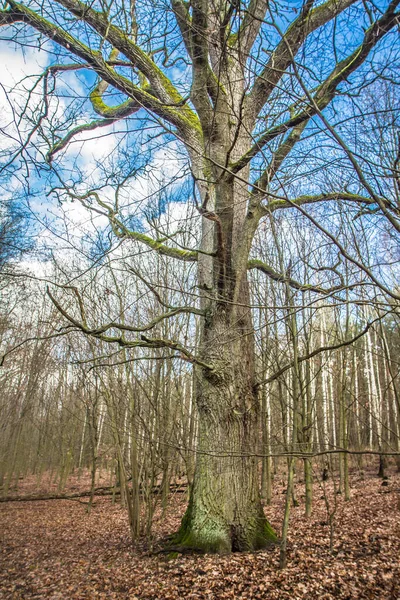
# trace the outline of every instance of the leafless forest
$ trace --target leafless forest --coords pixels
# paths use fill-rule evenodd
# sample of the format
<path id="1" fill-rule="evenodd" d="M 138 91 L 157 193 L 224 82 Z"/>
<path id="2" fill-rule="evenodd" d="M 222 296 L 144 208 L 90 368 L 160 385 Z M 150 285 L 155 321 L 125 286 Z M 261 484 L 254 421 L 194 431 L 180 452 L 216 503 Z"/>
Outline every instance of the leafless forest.
<path id="1" fill-rule="evenodd" d="M 212 1 L 194 0 L 28 1 L 24 4 L 9 0 L 0 11 L 1 82 L 0 155 L 0 503 L 3 576 L 0 598 L 372 598 L 400 599 L 400 286 L 400 84 L 399 0 Z"/>

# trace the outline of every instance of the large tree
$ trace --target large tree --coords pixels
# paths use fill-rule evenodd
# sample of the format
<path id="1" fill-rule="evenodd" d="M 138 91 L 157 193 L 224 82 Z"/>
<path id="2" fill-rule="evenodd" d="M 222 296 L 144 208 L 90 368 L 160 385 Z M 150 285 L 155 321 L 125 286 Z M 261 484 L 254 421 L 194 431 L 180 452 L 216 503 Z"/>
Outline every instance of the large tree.
<path id="1" fill-rule="evenodd" d="M 193 364 L 199 427 L 196 469 L 189 505 L 174 544 L 205 551 L 224 552 L 257 549 L 277 540 L 261 506 L 255 450 L 258 444 L 259 404 L 255 377 L 254 338 L 248 280 L 248 270 L 255 269 L 293 288 L 329 293 L 318 286 L 295 281 L 289 267 L 280 272 L 251 255 L 254 237 L 261 221 L 277 211 L 338 200 L 361 207 L 376 206 L 398 227 L 397 208 L 374 192 L 368 181 L 359 181 L 359 188 L 328 187 L 310 181 L 310 194 L 293 195 L 294 186 L 285 188 L 285 166 L 291 157 L 320 157 L 321 132 L 335 133 L 329 123 L 339 113 L 348 118 L 354 97 L 377 74 L 394 65 L 385 65 L 385 53 L 399 19 L 398 0 L 383 2 L 344 0 L 292 2 L 288 6 L 263 0 L 232 2 L 225 0 L 180 0 L 144 2 L 63 0 L 20 3 L 10 0 L 0 15 L 8 39 L 45 49 L 49 54 L 49 65 L 42 77 L 44 98 L 41 110 L 31 113 L 36 121 L 16 157 L 21 157 L 34 137 L 41 134 L 48 144 L 45 160 L 57 179 L 57 193 L 78 201 L 89 210 L 108 218 L 115 238 L 130 240 L 170 259 L 196 263 L 200 305 L 164 306 L 166 310 L 144 328 L 118 322 L 91 324 L 77 290 L 77 312 L 69 311 L 51 291 L 51 298 L 69 322 L 87 334 L 129 348 L 166 348 Z M 64 179 L 61 163 L 70 143 L 80 134 L 132 120 L 136 114 L 139 126 L 153 122 L 168 143 L 172 137 L 188 158 L 193 185 L 192 199 L 201 219 L 201 242 L 198 248 L 175 246 L 170 238 L 152 237 L 123 217 L 118 184 L 106 175 L 105 186 L 116 188 L 115 201 L 101 187 L 87 186 L 72 172 Z M 190 311 L 200 316 L 201 332 L 196 350 L 186 348 L 177 341 L 151 335 L 152 328 L 165 319 Z M 68 75 L 72 91 L 71 72 L 82 97 L 82 89 L 90 89 L 85 100 L 69 114 L 75 125 L 65 133 L 65 121 L 50 118 L 52 99 L 57 96 L 56 76 Z M 88 120 L 88 102 L 98 118 Z M 42 150 L 35 146 L 36 167 Z M 339 290 L 342 283 L 333 282 L 332 289 Z"/>

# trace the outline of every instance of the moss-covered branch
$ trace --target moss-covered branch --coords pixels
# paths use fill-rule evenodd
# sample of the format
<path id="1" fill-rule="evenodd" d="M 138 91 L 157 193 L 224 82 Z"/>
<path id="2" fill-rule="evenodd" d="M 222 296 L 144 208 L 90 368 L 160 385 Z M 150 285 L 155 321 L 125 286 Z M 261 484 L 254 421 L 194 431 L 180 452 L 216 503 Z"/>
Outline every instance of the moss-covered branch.
<path id="1" fill-rule="evenodd" d="M 148 80 L 151 84 L 159 100 L 165 103 L 181 103 L 183 99 L 169 79 L 158 67 L 154 62 L 149 54 L 140 48 L 131 38 L 128 33 L 122 30 L 111 22 L 106 13 L 94 10 L 91 6 L 79 0 L 55 0 L 76 17 L 81 19 L 96 31 L 100 35 L 102 39 L 106 39 L 112 46 L 127 57 L 131 62 L 133 67 L 138 68 Z"/>
<path id="2" fill-rule="evenodd" d="M 393 0 L 382 17 L 373 23 L 370 28 L 366 30 L 363 41 L 353 53 L 338 63 L 325 80 L 317 89 L 312 98 L 312 103 L 304 109 L 291 117 L 286 121 L 270 129 L 260 136 L 251 148 L 235 163 L 231 167 L 231 172 L 238 173 L 271 141 L 277 137 L 300 125 L 327 107 L 333 99 L 339 84 L 348 78 L 365 60 L 370 52 L 382 38 L 397 24 L 400 13 L 395 12 L 400 0 Z"/>
<path id="3" fill-rule="evenodd" d="M 104 39 L 126 56 L 131 62 L 133 67 L 137 68 L 150 83 L 153 95 L 164 105 L 175 106 L 177 115 L 181 116 L 182 120 L 198 129 L 199 123 L 196 114 L 192 111 L 171 81 L 154 62 L 151 56 L 136 44 L 128 34 L 112 23 L 104 12 L 97 11 L 79 0 L 55 0 L 75 16 L 83 20 L 89 25 Z"/>
<path id="4" fill-rule="evenodd" d="M 106 119 L 96 120 L 89 123 L 82 124 L 77 126 L 73 128 L 59 141 L 47 152 L 46 157 L 46 162 L 51 163 L 56 153 L 64 149 L 75 136 L 86 131 L 90 131 L 110 125 L 120 119 L 117 118 L 108 118 Z"/>
<path id="5" fill-rule="evenodd" d="M 109 106 L 104 101 L 104 95 L 109 86 L 108 81 L 100 80 L 91 93 L 89 97 L 94 111 L 105 119 L 114 119 L 114 120 L 128 116 L 133 113 L 138 111 L 141 107 L 139 103 L 132 99 L 129 99 L 122 103 L 116 106 Z M 118 57 L 119 52 L 118 49 L 113 48 L 110 54 L 108 64 L 112 64 Z M 150 91 L 148 88 L 146 91 Z"/>
<path id="6" fill-rule="evenodd" d="M 12 9 L 10 10 L 0 10 L 0 27 L 3 26 L 11 25 L 21 21 L 21 17 L 20 13 L 17 12 Z"/>
<path id="7" fill-rule="evenodd" d="M 303 195 L 293 199 L 288 200 L 284 199 L 273 199 L 268 202 L 268 204 L 262 207 L 264 214 L 268 214 L 278 210 L 305 205 L 337 200 L 367 205 L 372 205 L 377 204 L 375 200 L 371 198 L 358 194 L 340 191 L 330 192 L 313 195 Z M 382 200 L 390 209 L 390 202 L 386 199 L 382 198 Z"/>
<path id="8" fill-rule="evenodd" d="M 132 239 L 145 245 L 160 254 L 188 262 L 197 262 L 199 251 L 190 249 L 171 247 L 158 240 L 153 239 L 150 235 L 135 231 L 129 228 L 118 218 L 116 210 L 109 204 L 100 198 L 99 194 L 95 190 L 91 190 L 85 194 L 81 195 L 76 194 L 71 191 L 66 192 L 70 198 L 80 201 L 84 207 L 99 214 L 108 218 L 114 234 L 121 239 Z M 86 201 L 91 198 L 94 198 L 100 207 L 100 210 Z"/>
<path id="9" fill-rule="evenodd" d="M 93 108 L 96 113 L 103 117 L 102 119 L 93 121 L 79 125 L 73 128 L 58 142 L 49 150 L 46 156 L 46 162 L 51 163 L 55 154 L 65 148 L 72 139 L 77 135 L 86 131 L 90 131 L 110 125 L 119 120 L 129 116 L 140 110 L 141 106 L 136 100 L 129 99 L 117 106 L 108 106 L 103 100 L 103 96 L 109 84 L 101 79 L 89 96 Z M 113 64 L 119 52 L 112 50 L 108 64 Z M 83 66 L 79 65 L 80 69 Z"/>
<path id="10" fill-rule="evenodd" d="M 264 68 L 255 82 L 246 102 L 247 109 L 255 118 L 266 103 L 271 93 L 292 62 L 299 49 L 310 34 L 327 23 L 353 4 L 357 0 L 330 0 L 312 9 L 313 2 L 306 2 L 299 16 L 289 27 Z"/>
<path id="11" fill-rule="evenodd" d="M 183 133 L 201 138 L 201 128 L 198 118 L 180 95 L 176 95 L 174 87 L 167 77 L 157 68 L 150 57 L 146 57 L 146 65 L 151 63 L 154 73 L 157 69 L 162 76 L 163 85 L 168 86 L 168 92 L 162 96 L 161 100 L 154 95 L 154 90 L 161 90 L 151 82 L 151 92 L 136 85 L 128 78 L 116 72 L 114 66 L 104 59 L 100 51 L 92 49 L 63 29 L 21 3 L 9 0 L 10 11 L 3 11 L 0 23 L 4 25 L 19 22 L 26 23 L 73 54 L 86 62 L 88 68 L 92 69 L 99 75 L 100 79 L 106 82 L 133 100 L 140 106 L 147 109 L 176 127 Z M 115 28 L 120 42 L 131 47 L 136 45 L 121 30 Z M 79 3 L 89 13 L 81 12 L 81 18 L 86 20 L 87 16 L 92 14 L 86 4 Z M 147 55 L 139 48 L 141 58 Z M 117 48 L 121 44 L 113 44 Z M 109 30 L 114 31 L 112 25 Z M 76 5 L 75 1 L 71 4 Z"/>
<path id="12" fill-rule="evenodd" d="M 137 241 L 142 243 L 158 253 L 167 256 L 188 262 L 196 262 L 198 258 L 198 252 L 195 250 L 182 249 L 168 246 L 156 240 L 145 234 L 128 229 L 118 220 L 115 217 L 110 220 L 114 233 L 119 237 L 123 237 Z"/>

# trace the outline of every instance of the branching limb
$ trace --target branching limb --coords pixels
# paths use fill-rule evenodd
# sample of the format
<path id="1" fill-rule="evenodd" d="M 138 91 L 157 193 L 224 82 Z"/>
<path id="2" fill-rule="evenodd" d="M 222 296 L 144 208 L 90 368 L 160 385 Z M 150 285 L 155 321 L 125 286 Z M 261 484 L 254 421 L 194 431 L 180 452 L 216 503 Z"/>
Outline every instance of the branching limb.
<path id="1" fill-rule="evenodd" d="M 80 201 L 84 207 L 99 214 L 108 218 L 115 237 L 121 238 L 132 239 L 142 243 L 160 254 L 188 262 L 196 262 L 198 259 L 198 251 L 173 247 L 168 246 L 159 241 L 154 239 L 147 235 L 130 229 L 118 218 L 117 213 L 111 205 L 105 202 L 99 197 L 98 193 L 92 190 L 83 195 L 76 194 L 69 190 L 64 191 L 69 197 Z M 86 202 L 93 197 L 101 208 L 99 209 Z"/>
<path id="2" fill-rule="evenodd" d="M 68 333 L 72 331 L 72 326 L 69 326 L 62 331 L 52 334 L 44 336 L 32 336 L 24 339 L 20 342 L 9 349 L 4 354 L 0 356 L 0 367 L 2 367 L 6 358 L 11 354 L 15 352 L 26 344 L 30 342 L 35 342 L 39 341 L 52 340 L 64 336 Z"/>
<path id="3" fill-rule="evenodd" d="M 51 163 L 55 154 L 64 149 L 75 136 L 87 131 L 91 131 L 108 126 L 137 112 L 143 107 L 135 99 L 129 99 L 117 106 L 109 106 L 104 103 L 102 96 L 105 90 L 108 86 L 108 82 L 100 81 L 94 90 L 90 93 L 90 98 L 94 111 L 103 117 L 103 119 L 96 120 L 89 123 L 79 125 L 70 130 L 66 135 L 49 150 L 46 156 L 46 162 Z"/>
<path id="4" fill-rule="evenodd" d="M 316 349 L 309 354 L 298 357 L 297 361 L 300 363 L 301 362 L 307 361 L 314 357 L 323 352 L 329 352 L 334 351 L 339 349 L 353 344 L 367 333 L 372 326 L 378 321 L 382 319 L 382 317 L 378 317 L 367 324 L 365 328 L 362 331 L 352 338 L 330 346 L 322 346 Z M 285 372 L 293 367 L 293 361 L 291 361 L 272 375 L 257 385 L 263 385 L 271 383 L 285 373 Z"/>
<path id="5" fill-rule="evenodd" d="M 272 280 L 282 283 L 288 283 L 289 286 L 297 290 L 314 292 L 325 295 L 328 295 L 341 290 L 344 288 L 343 284 L 329 288 L 323 288 L 319 286 L 314 286 L 311 284 L 303 284 L 291 278 L 290 276 L 279 273 L 269 265 L 257 259 L 250 259 L 248 262 L 248 270 L 257 269 L 267 275 Z"/>
<path id="6" fill-rule="evenodd" d="M 300 16 L 292 23 L 273 53 L 267 64 L 255 82 L 252 90 L 248 97 L 246 105 L 247 110 L 251 113 L 254 119 L 256 118 L 267 101 L 271 93 L 285 72 L 292 63 L 293 59 L 308 36 L 313 32 L 327 23 L 346 9 L 353 4 L 356 0 L 329 0 L 323 4 L 313 9 L 312 8 L 313 1 L 308 0 L 305 4 Z"/>
<path id="7" fill-rule="evenodd" d="M 231 172 L 237 173 L 245 167 L 270 141 L 303 123 L 326 108 L 333 99 L 339 84 L 348 78 L 365 60 L 370 52 L 382 38 L 398 23 L 399 13 L 395 12 L 400 0 L 393 0 L 389 6 L 388 10 L 365 32 L 363 41 L 353 53 L 338 63 L 327 78 L 317 89 L 312 99 L 312 103 L 304 109 L 284 122 L 263 133 L 252 147 L 235 163 L 231 167 Z"/>
<path id="8" fill-rule="evenodd" d="M 277 210 L 286 209 L 292 207 L 319 203 L 334 200 L 340 200 L 359 204 L 372 205 L 376 204 L 375 200 L 366 196 L 340 191 L 335 192 L 331 192 L 314 195 L 303 195 L 293 199 L 294 200 L 276 199 L 270 200 L 267 205 L 262 206 L 263 214 L 268 214 Z M 388 203 L 387 199 L 382 198 L 383 202 Z"/>
<path id="9" fill-rule="evenodd" d="M 193 57 L 193 79 L 191 97 L 194 105 L 199 115 L 201 121 L 206 132 L 210 132 L 213 116 L 213 111 L 211 102 L 207 93 L 210 70 L 208 50 L 208 4 L 206 0 L 194 0 L 192 3 L 192 17 L 191 40 L 191 45 Z"/>
<path id="10" fill-rule="evenodd" d="M 160 254 L 188 262 L 196 262 L 198 258 L 198 252 L 195 250 L 187 250 L 168 246 L 155 240 L 149 236 L 145 234 L 131 230 L 124 226 L 121 221 L 115 217 L 110 217 L 110 221 L 114 234 L 118 237 L 125 237 L 143 243 Z"/>
<path id="11" fill-rule="evenodd" d="M 343 244 L 339 241 L 335 235 L 331 233 L 324 227 L 311 215 L 304 209 L 300 203 L 297 204 L 288 199 L 287 200 L 288 204 L 291 205 L 298 210 L 318 229 L 337 247 L 341 255 L 347 260 L 356 266 L 367 275 L 374 284 L 386 294 L 397 301 L 400 299 L 400 295 L 382 283 L 374 274 L 370 268 L 369 268 L 359 260 L 351 256 Z"/>
<path id="12" fill-rule="evenodd" d="M 108 325 L 103 328 L 94 329 L 89 327 L 83 322 L 76 319 L 66 311 L 52 294 L 49 288 L 47 288 L 47 293 L 54 305 L 63 317 L 74 327 L 87 335 L 108 343 L 117 343 L 120 347 L 127 348 L 167 348 L 179 352 L 179 357 L 187 362 L 198 365 L 208 370 L 213 370 L 213 367 L 196 358 L 190 351 L 177 341 L 160 338 L 150 338 L 142 334 L 139 340 L 126 340 L 122 334 L 115 336 L 107 335 L 103 332 L 111 327 Z M 133 331 L 127 326 L 118 324 L 114 324 L 115 329 Z M 162 321 L 162 315 L 155 320 Z"/>
<path id="13" fill-rule="evenodd" d="M 46 153 L 46 162 L 50 164 L 53 159 L 55 154 L 59 152 L 65 148 L 73 138 L 83 132 L 96 130 L 96 129 L 108 126 L 119 120 L 119 118 L 107 118 L 109 119 L 104 119 L 92 121 L 92 122 L 76 126 L 72 129 Z M 134 102 L 133 100 L 128 102 Z"/>
<path id="14" fill-rule="evenodd" d="M 144 51 L 122 30 L 118 27 L 112 24 L 105 13 L 97 11 L 87 4 L 78 0 L 55 0 L 76 17 L 82 19 L 100 35 L 102 39 L 107 40 L 112 46 L 127 57 L 131 62 L 133 67 L 138 68 L 149 81 L 156 97 L 163 103 L 181 103 L 183 99 L 171 82 L 161 70 L 157 66 L 148 54 Z"/>
<path id="15" fill-rule="evenodd" d="M 134 100 L 130 99 L 117 106 L 108 106 L 104 101 L 103 97 L 109 86 L 108 81 L 100 80 L 89 96 L 93 108 L 96 113 L 105 118 L 122 118 L 131 114 L 131 109 L 133 113 L 137 111 L 142 107 Z M 113 48 L 110 54 L 108 62 L 112 64 L 118 57 L 119 53 L 118 49 Z M 148 88 L 146 91 L 150 91 Z"/>
<path id="16" fill-rule="evenodd" d="M 170 310 L 174 310 L 174 308 L 164 300 L 154 286 L 136 269 L 130 267 L 128 270 L 135 274 L 136 277 L 142 281 L 145 285 L 153 294 L 161 306 Z M 203 310 L 199 309 L 192 307 L 186 311 L 196 315 L 203 316 L 205 314 Z"/>
<path id="17" fill-rule="evenodd" d="M 192 27 L 191 20 L 187 6 L 186 2 L 183 0 L 172 0 L 172 6 L 185 46 L 187 52 L 190 58 L 193 59 L 192 44 L 191 35 L 192 37 Z"/>
<path id="18" fill-rule="evenodd" d="M 81 295 L 75 286 L 67 285 L 65 286 L 61 286 L 63 289 L 72 290 L 77 299 L 80 313 L 81 322 L 87 330 L 86 333 L 93 335 L 104 333 L 110 329 L 117 329 L 123 331 L 138 333 L 142 333 L 151 330 L 158 324 L 164 320 L 180 314 L 196 314 L 202 316 L 204 315 L 203 311 L 188 306 L 186 307 L 174 307 L 167 305 L 165 306 L 168 308 L 167 312 L 160 314 L 144 326 L 138 327 L 130 326 L 123 323 L 112 321 L 99 327 L 90 329 L 87 323 L 86 313 L 84 307 L 84 303 Z M 54 304 L 56 301 L 55 299 L 51 294 L 47 286 L 47 292 Z M 60 310 L 59 304 L 55 306 Z M 143 277 L 139 278 L 144 281 Z"/>
<path id="19" fill-rule="evenodd" d="M 104 60 L 100 51 L 93 50 L 60 27 L 42 17 L 28 7 L 13 0 L 8 0 L 12 10 L 2 12 L 0 22 L 4 25 L 19 22 L 26 23 L 87 63 L 87 68 L 93 69 L 98 75 L 100 79 L 108 83 L 143 107 L 175 126 L 182 132 L 192 137 L 195 136 L 199 137 L 199 122 L 197 117 L 187 105 L 185 101 L 180 95 L 176 95 L 173 87 L 169 80 L 142 50 L 138 49 L 139 55 L 144 61 L 146 65 L 151 65 L 153 72 L 162 76 L 163 85 L 171 84 L 169 88 L 170 95 L 162 96 L 162 101 L 153 94 L 158 90 L 151 80 L 151 92 L 136 85 L 131 80 L 116 72 L 113 65 Z M 121 44 L 112 44 L 131 59 L 128 50 L 135 45 L 121 30 L 110 25 L 110 30 L 114 32 Z M 97 13 L 84 4 L 70 0 L 64 4 L 80 7 L 79 13 L 86 22 L 87 13 L 93 17 L 93 13 L 98 16 L 102 26 L 106 27 L 107 21 L 102 13 Z M 129 46 L 127 50 L 125 43 Z M 122 45 L 122 49 L 117 46 Z M 112 43 L 112 39 L 108 40 Z"/>
<path id="20" fill-rule="evenodd" d="M 242 23 L 236 36 L 235 43 L 244 60 L 245 60 L 251 49 L 256 39 L 259 32 L 267 11 L 269 3 L 269 0 L 251 0 L 249 5 L 245 13 Z"/>
<path id="21" fill-rule="evenodd" d="M 284 161 L 294 147 L 300 139 L 303 132 L 309 120 L 306 120 L 295 127 L 279 146 L 273 155 L 270 163 L 263 173 L 255 183 L 254 185 L 258 190 L 263 189 L 267 190 L 268 186 L 275 176 Z"/>

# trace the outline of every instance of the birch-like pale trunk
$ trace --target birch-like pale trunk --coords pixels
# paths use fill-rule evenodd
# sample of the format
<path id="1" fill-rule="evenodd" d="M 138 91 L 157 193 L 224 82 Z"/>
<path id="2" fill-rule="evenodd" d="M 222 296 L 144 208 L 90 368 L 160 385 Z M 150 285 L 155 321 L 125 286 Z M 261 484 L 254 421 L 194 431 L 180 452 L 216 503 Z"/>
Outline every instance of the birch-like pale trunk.
<path id="1" fill-rule="evenodd" d="M 85 436 L 87 421 L 87 412 L 85 409 L 84 419 L 81 438 L 80 448 L 78 466 L 79 472 L 81 472 L 83 455 L 84 449 Z"/>

